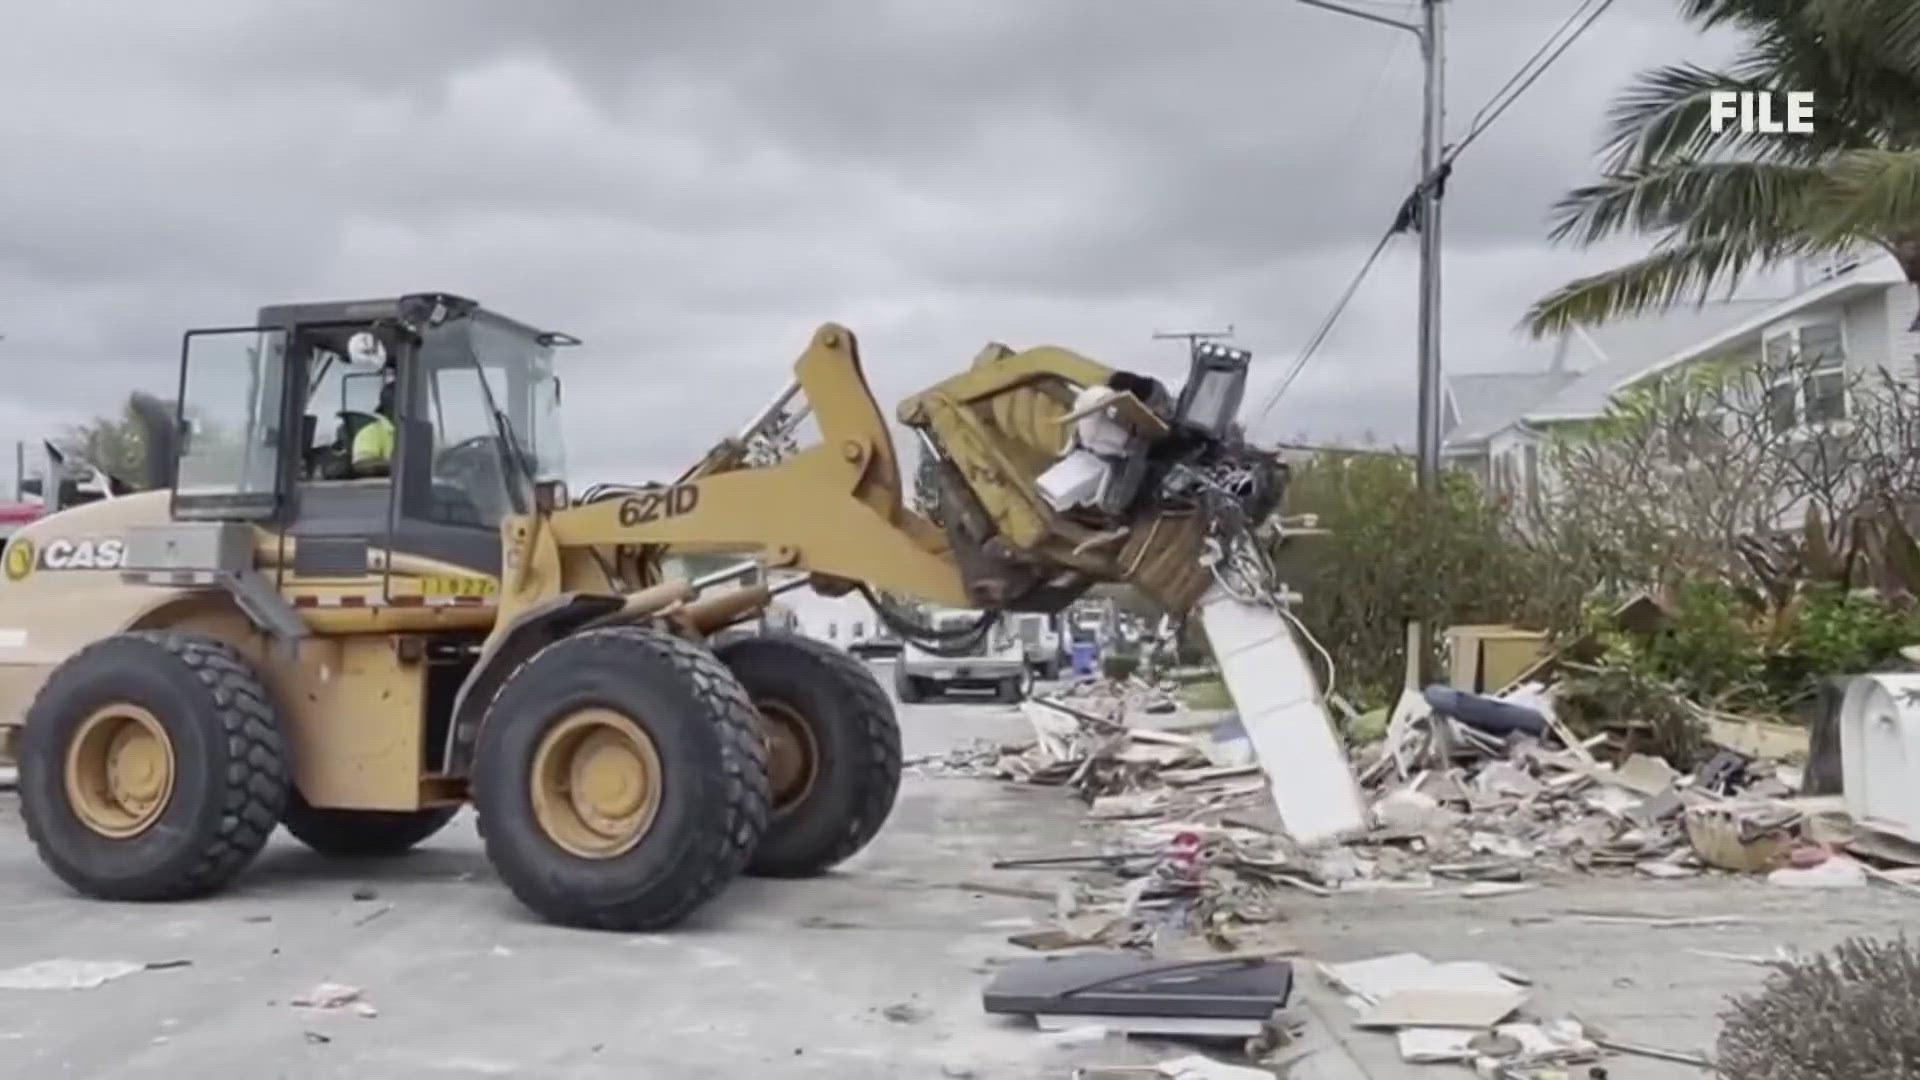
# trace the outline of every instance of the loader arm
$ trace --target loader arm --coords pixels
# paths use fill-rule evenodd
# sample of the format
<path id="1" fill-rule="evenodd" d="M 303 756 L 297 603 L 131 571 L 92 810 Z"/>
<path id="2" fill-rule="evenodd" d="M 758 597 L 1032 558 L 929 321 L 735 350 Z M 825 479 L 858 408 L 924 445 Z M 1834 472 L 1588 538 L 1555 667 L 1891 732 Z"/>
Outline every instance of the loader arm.
<path id="1" fill-rule="evenodd" d="M 855 336 L 841 325 L 822 326 L 794 367 L 794 386 L 740 437 L 720 443 L 674 484 L 625 489 L 609 497 L 553 511 L 545 529 L 560 550 L 640 551 L 643 566 L 675 553 L 752 552 L 766 565 L 805 572 L 821 592 L 843 592 L 857 585 L 946 607 L 1050 612 L 1062 609 L 1097 582 L 1138 585 L 1170 610 L 1185 613 L 1209 580 L 1201 556 L 1208 520 L 1194 505 L 1174 506 L 1144 496 L 1118 521 L 1093 522 L 1055 511 L 1041 492 L 1039 480 L 1068 446 L 1066 421 L 1083 389 L 1106 386 L 1114 370 L 1068 350 L 1046 347 L 1017 352 L 995 344 L 982 351 L 969 368 L 904 401 L 898 415 L 935 457 L 941 477 L 942 524 L 937 525 L 904 504 L 900 455 L 864 376 Z M 746 442 L 759 426 L 782 414 L 795 389 L 817 418 L 821 440 L 771 465 L 750 465 Z M 1166 427 L 1130 398 L 1151 439 L 1165 437 Z"/>
<path id="2" fill-rule="evenodd" d="M 739 440 L 725 441 L 677 483 L 554 512 L 549 525 L 559 547 L 643 547 L 662 553 L 737 552 L 758 554 L 763 562 L 947 605 L 966 606 L 967 592 L 941 529 L 904 505 L 898 457 L 887 425 L 868 388 L 852 333 L 830 324 L 821 328 L 795 366 L 795 378 L 823 433 L 822 441 L 773 466 L 747 467 Z"/>

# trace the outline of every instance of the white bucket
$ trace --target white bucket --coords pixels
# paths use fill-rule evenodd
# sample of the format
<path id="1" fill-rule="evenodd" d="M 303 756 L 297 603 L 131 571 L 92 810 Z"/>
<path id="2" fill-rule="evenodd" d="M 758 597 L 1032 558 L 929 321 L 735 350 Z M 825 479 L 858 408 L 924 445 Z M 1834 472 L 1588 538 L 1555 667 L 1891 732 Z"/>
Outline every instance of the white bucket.
<path id="1" fill-rule="evenodd" d="M 1838 717 L 1845 804 L 1849 815 L 1859 824 L 1920 843 L 1920 674 L 1881 674 L 1854 677 L 1843 698 Z"/>

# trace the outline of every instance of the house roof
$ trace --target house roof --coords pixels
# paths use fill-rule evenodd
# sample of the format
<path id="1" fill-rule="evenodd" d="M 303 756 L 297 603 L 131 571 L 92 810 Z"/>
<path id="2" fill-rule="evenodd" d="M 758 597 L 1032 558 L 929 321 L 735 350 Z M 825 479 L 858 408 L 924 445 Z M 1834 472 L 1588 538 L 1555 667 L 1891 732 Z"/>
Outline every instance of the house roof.
<path id="1" fill-rule="evenodd" d="M 1454 446 L 1482 441 L 1519 418 L 1532 406 L 1580 377 L 1574 372 L 1535 371 L 1454 375 L 1446 381 L 1460 422 L 1446 436 L 1445 443 Z"/>
<path id="2" fill-rule="evenodd" d="M 1613 394 L 1623 385 L 1677 351 L 1698 343 L 1781 303 L 1774 299 L 1720 301 L 1575 329 L 1574 334 L 1583 336 L 1602 361 L 1575 380 L 1527 406 L 1519 418 L 1533 423 L 1591 418 L 1604 412 Z"/>
<path id="3" fill-rule="evenodd" d="M 1677 308 L 1572 331 L 1554 341 L 1525 343 L 1507 362 L 1523 369 L 1499 373 L 1451 375 L 1445 385 L 1459 421 L 1446 434 L 1443 445 L 1455 451 L 1479 443 L 1515 422 L 1547 423 L 1591 418 L 1603 412 L 1616 393 L 1675 366 L 1712 355 L 1782 319 L 1821 304 L 1846 300 L 1858 294 L 1904 282 L 1905 277 L 1891 258 L 1881 256 L 1783 299 L 1728 300 Z M 1555 358 L 1579 371 L 1553 371 Z M 1582 367 L 1573 356 L 1591 357 L 1592 363 Z"/>
<path id="4" fill-rule="evenodd" d="M 1906 283 L 1906 275 L 1891 256 L 1880 256 L 1753 313 L 1747 318 L 1705 339 L 1672 353 L 1641 371 L 1629 374 L 1617 382 L 1614 389 L 1618 390 L 1677 366 L 1710 357 L 1746 337 L 1759 333 L 1771 324 L 1822 304 L 1845 301 L 1854 297 Z"/>

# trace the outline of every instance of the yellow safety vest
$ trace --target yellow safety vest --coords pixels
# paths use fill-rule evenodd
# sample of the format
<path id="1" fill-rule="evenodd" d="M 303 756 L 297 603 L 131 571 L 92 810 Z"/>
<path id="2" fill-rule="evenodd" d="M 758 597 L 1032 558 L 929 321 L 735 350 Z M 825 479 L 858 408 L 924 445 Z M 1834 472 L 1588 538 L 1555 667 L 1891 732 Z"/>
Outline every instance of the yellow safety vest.
<path id="1" fill-rule="evenodd" d="M 356 467 L 370 465 L 389 465 L 393 454 L 395 431 L 394 425 L 386 417 L 376 414 L 373 419 L 361 427 L 354 437 L 351 450 L 351 462 Z"/>

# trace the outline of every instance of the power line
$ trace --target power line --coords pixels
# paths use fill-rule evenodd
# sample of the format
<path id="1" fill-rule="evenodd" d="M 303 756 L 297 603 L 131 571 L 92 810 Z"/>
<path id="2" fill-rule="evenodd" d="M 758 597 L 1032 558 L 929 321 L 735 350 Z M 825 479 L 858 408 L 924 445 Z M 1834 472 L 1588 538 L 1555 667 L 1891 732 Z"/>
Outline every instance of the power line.
<path id="1" fill-rule="evenodd" d="M 1522 79 L 1533 66 L 1538 63 L 1554 44 L 1574 23 L 1593 0 L 1580 0 L 1568 17 L 1541 44 L 1527 61 L 1518 67 L 1502 86 L 1493 93 L 1468 124 L 1469 130 L 1478 127 L 1483 117 L 1503 95 Z"/>
<path id="2" fill-rule="evenodd" d="M 1327 337 L 1392 237 L 1415 223 L 1421 192 L 1430 184 L 1443 185 L 1454 160 L 1536 82 L 1597 20 L 1616 0 L 1582 0 L 1564 22 L 1478 111 L 1466 134 L 1444 154 L 1433 174 L 1423 177 L 1403 203 L 1394 224 L 1382 236 L 1285 377 L 1265 402 L 1255 422 L 1268 414 Z M 1568 31 L 1588 8 L 1585 21 Z"/>
<path id="3" fill-rule="evenodd" d="M 1268 398 L 1265 406 L 1255 418 L 1256 422 L 1264 418 L 1330 332 L 1371 267 L 1383 250 L 1392 233 L 1388 233 L 1375 248 L 1336 305 L 1277 388 Z M 1392 46 L 1383 54 L 1381 63 L 1352 121 L 1345 127 L 1350 128 L 1370 110 L 1373 101 L 1384 86 L 1386 79 L 1399 55 L 1404 39 L 1396 37 Z M 1410 12 L 1419 0 L 1373 0 L 1373 6 L 1394 8 L 1403 16 Z"/>
<path id="4" fill-rule="evenodd" d="M 1533 85 L 1612 5 L 1614 0 L 1582 0 L 1561 30 L 1578 18 L 1582 8 L 1593 6 L 1585 19 L 1548 55 L 1502 100 L 1498 92 L 1476 116 L 1476 121 L 1462 138 L 1443 158 L 1442 170 L 1446 167 Z M 1531 59 L 1520 71 L 1533 64 Z M 1553 38 L 1542 46 L 1543 51 Z M 1510 78 L 1508 87 L 1515 81 Z"/>
<path id="5" fill-rule="evenodd" d="M 1353 298 L 1358 289 L 1393 237 L 1401 230 L 1391 226 L 1381 237 L 1348 284 L 1331 310 L 1316 330 L 1284 378 L 1269 395 L 1255 419 L 1255 423 L 1264 419 L 1324 342 Z"/>

